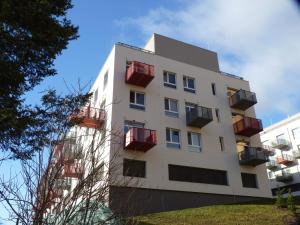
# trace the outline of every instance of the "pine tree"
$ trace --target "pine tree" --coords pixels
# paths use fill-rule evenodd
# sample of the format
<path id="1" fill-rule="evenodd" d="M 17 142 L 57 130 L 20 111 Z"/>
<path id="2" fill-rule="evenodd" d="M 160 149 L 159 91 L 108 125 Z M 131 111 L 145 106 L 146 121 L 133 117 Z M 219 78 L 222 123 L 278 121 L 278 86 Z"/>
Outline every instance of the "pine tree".
<path id="1" fill-rule="evenodd" d="M 295 212 L 296 210 L 295 201 L 294 197 L 291 192 L 291 189 L 289 189 L 288 193 L 287 202 L 287 206 L 290 211 Z"/>

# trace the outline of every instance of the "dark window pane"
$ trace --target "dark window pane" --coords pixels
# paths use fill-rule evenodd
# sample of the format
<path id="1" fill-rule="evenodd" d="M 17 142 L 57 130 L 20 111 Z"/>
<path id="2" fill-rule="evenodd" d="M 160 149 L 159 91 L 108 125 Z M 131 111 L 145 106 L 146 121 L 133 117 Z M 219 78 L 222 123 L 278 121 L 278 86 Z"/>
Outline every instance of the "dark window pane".
<path id="1" fill-rule="evenodd" d="M 195 88 L 194 84 L 194 80 L 192 79 L 188 79 L 188 87 L 194 89 Z"/>
<path id="2" fill-rule="evenodd" d="M 188 132 L 188 144 L 191 145 L 192 145 L 192 141 L 191 134 L 192 133 Z"/>
<path id="3" fill-rule="evenodd" d="M 169 83 L 176 84 L 176 78 L 175 74 L 169 74 Z"/>
<path id="4" fill-rule="evenodd" d="M 165 101 L 165 109 L 168 110 L 169 110 L 169 100 L 167 99 L 165 99 L 164 103 Z"/>
<path id="5" fill-rule="evenodd" d="M 140 93 L 136 93 L 136 103 L 142 105 L 144 105 L 144 94 Z"/>
<path id="6" fill-rule="evenodd" d="M 123 174 L 124 176 L 139 177 L 145 177 L 145 169 L 146 163 L 145 161 L 135 160 L 128 159 L 124 159 L 123 166 Z"/>
<path id="7" fill-rule="evenodd" d="M 170 129 L 166 129 L 166 140 L 169 141 L 170 141 Z"/>
<path id="8" fill-rule="evenodd" d="M 130 92 L 130 103 L 135 103 L 135 92 L 131 91 Z"/>
<path id="9" fill-rule="evenodd" d="M 256 174 L 245 173 L 241 173 L 241 175 L 243 187 L 252 188 L 256 188 L 258 187 L 257 184 Z"/>
<path id="10" fill-rule="evenodd" d="M 227 171 L 201 168 L 183 166 L 175 165 L 170 165 L 168 166 L 169 170 L 169 180 L 198 183 L 203 183 L 221 185 L 228 185 L 227 176 Z"/>
<path id="11" fill-rule="evenodd" d="M 173 130 L 172 133 L 172 142 L 180 143 L 179 142 L 179 131 Z"/>

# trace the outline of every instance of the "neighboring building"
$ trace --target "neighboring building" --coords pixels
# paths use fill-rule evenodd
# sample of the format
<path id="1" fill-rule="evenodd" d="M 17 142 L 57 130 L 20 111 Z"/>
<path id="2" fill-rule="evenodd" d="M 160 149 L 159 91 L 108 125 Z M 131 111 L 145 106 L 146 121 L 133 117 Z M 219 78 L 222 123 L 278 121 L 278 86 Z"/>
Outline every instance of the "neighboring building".
<path id="1" fill-rule="evenodd" d="M 267 166 L 268 176 L 271 182 L 272 194 L 275 195 L 278 188 L 283 189 L 285 194 L 290 188 L 294 195 L 300 195 L 300 168 L 299 164 L 300 154 L 300 113 L 295 115 L 283 120 L 264 129 L 260 134 L 263 145 L 271 147 L 274 152 L 270 157 L 270 161 L 266 164 Z"/>
<path id="2" fill-rule="evenodd" d="M 272 197 L 265 167 L 268 151 L 262 149 L 259 134 L 262 130 L 262 124 L 260 120 L 255 118 L 255 111 L 253 105 L 257 103 L 255 93 L 250 92 L 249 83 L 242 78 L 219 71 L 217 53 L 159 35 L 155 33 L 143 49 L 120 43 L 115 44 L 90 91 L 95 94 L 91 100 L 91 107 L 101 108 L 106 104 L 106 122 L 100 124 L 108 130 L 124 129 L 124 143 L 122 138 L 121 145 L 109 142 L 104 151 L 108 151 L 111 159 L 118 152 L 118 159 L 121 166 L 118 171 L 114 173 L 109 192 L 109 208 L 120 210 L 124 213 L 137 214 L 155 212 L 208 205 L 250 201 L 260 198 Z M 118 186 L 113 180 L 125 179 L 134 176 L 139 182 L 132 182 L 125 187 Z M 90 121 L 86 120 L 86 126 L 91 128 Z"/>

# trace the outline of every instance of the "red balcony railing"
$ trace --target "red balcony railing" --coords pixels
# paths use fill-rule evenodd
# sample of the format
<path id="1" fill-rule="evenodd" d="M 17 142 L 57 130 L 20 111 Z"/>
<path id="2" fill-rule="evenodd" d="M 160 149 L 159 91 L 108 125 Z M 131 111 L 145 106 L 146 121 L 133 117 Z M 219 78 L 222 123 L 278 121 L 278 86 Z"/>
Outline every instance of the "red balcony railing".
<path id="1" fill-rule="evenodd" d="M 244 136 L 249 137 L 250 137 L 262 131 L 263 129 L 262 123 L 261 120 L 254 118 L 249 117 L 245 117 L 238 121 L 233 124 L 235 134 Z"/>
<path id="2" fill-rule="evenodd" d="M 73 112 L 70 119 L 71 121 L 72 122 L 77 123 L 82 127 L 93 128 L 97 129 L 101 129 L 104 123 L 105 119 L 105 112 L 103 109 L 95 108 L 88 106 L 89 107 L 84 107 L 76 112 Z"/>
<path id="3" fill-rule="evenodd" d="M 68 177 L 79 178 L 83 175 L 83 165 L 81 163 L 77 162 L 73 163 L 65 163 L 64 166 L 64 171 L 63 173 L 64 177 Z"/>
<path id="4" fill-rule="evenodd" d="M 277 163 L 279 164 L 288 165 L 293 163 L 294 162 L 293 157 L 294 156 L 283 154 L 282 156 L 278 156 L 277 159 Z"/>
<path id="5" fill-rule="evenodd" d="M 154 66 L 139 62 L 135 61 L 132 61 L 127 68 L 125 79 L 125 82 L 129 84 L 145 87 L 151 82 L 154 77 Z"/>
<path id="6" fill-rule="evenodd" d="M 124 148 L 127 149 L 141 151 L 145 152 L 147 151 L 156 145 L 157 143 L 156 131 L 154 130 L 147 129 L 143 128 L 130 128 L 128 132 L 125 135 L 125 139 Z"/>

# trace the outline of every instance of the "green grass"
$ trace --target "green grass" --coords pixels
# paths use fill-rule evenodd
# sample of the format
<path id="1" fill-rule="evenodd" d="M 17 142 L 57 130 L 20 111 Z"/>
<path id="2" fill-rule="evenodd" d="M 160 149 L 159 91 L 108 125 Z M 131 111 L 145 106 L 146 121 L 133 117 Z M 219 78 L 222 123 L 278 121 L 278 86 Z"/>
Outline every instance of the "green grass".
<path id="1" fill-rule="evenodd" d="M 137 225 L 283 225 L 292 224 L 296 219 L 295 215 L 286 209 L 278 209 L 272 204 L 267 203 L 265 204 L 253 204 L 231 205 L 221 205 L 197 208 L 174 211 L 152 214 L 136 217 Z"/>

